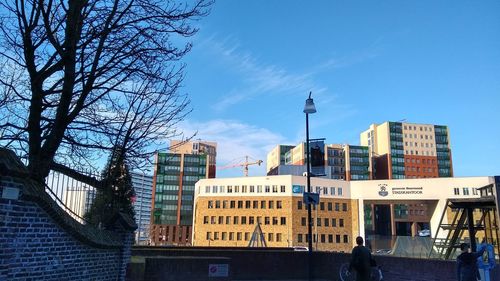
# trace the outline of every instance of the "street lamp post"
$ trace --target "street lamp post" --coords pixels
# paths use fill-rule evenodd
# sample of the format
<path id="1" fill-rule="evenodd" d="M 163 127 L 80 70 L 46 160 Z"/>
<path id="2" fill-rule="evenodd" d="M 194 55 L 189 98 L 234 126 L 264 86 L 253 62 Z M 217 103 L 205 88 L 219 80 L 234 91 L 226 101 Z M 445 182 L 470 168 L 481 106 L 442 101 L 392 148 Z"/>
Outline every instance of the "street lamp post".
<path id="1" fill-rule="evenodd" d="M 310 166 L 309 143 L 309 114 L 315 113 L 316 109 L 310 92 L 305 104 L 303 112 L 306 114 L 306 162 L 307 176 L 306 174 L 307 180 L 307 192 L 309 193 L 311 192 L 310 175 Z M 311 202 L 307 203 L 308 223 L 308 277 L 310 281 L 312 278 L 312 223 L 311 206 Z"/>

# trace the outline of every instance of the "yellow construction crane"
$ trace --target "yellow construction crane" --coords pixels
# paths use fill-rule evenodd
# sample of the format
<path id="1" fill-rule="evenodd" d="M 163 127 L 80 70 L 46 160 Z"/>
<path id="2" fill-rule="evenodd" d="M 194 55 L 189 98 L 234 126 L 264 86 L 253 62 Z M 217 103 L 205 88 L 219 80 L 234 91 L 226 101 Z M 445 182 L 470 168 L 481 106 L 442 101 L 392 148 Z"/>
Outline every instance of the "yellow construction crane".
<path id="1" fill-rule="evenodd" d="M 248 167 L 251 165 L 258 165 L 260 166 L 263 162 L 262 160 L 258 160 L 250 162 L 249 161 L 249 156 L 245 156 L 245 161 L 242 163 L 238 163 L 225 166 L 218 168 L 221 170 L 237 167 L 243 167 L 244 175 L 246 177 L 248 177 Z"/>

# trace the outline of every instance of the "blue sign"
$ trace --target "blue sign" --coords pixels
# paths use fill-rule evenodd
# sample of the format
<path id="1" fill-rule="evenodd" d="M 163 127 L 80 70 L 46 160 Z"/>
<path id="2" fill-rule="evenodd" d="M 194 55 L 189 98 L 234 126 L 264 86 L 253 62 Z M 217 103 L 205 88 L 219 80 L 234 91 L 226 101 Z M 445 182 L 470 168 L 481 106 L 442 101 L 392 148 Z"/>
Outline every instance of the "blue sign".
<path id="1" fill-rule="evenodd" d="M 303 191 L 303 186 L 299 185 L 293 185 L 292 188 L 292 192 L 295 193 L 302 193 Z"/>
<path id="2" fill-rule="evenodd" d="M 312 193 L 304 192 L 303 196 L 303 200 L 305 204 L 312 204 L 316 205 L 319 204 L 319 194 L 317 193 Z"/>

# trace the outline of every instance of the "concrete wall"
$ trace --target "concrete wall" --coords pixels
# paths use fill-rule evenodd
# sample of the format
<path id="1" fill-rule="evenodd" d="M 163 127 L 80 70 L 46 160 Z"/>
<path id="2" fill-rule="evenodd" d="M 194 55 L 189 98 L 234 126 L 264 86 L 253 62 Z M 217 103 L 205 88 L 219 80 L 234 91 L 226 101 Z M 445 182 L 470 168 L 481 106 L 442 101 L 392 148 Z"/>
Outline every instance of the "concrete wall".
<path id="1" fill-rule="evenodd" d="M 190 269 L 191 273 L 198 272 L 196 276 L 191 275 L 189 280 L 307 280 L 307 252 L 295 252 L 285 248 L 271 250 L 255 248 L 169 248 L 142 247 L 133 249 L 132 255 L 143 257 L 142 261 L 129 265 L 127 280 L 157 280 L 158 276 L 163 276 L 164 280 L 185 280 L 186 272 L 182 272 L 186 262 L 196 266 Z M 410 281 L 452 281 L 456 280 L 456 270 L 454 261 L 431 260 L 421 259 L 400 258 L 388 256 L 375 256 L 376 261 L 382 268 L 384 281 L 399 281 L 403 280 Z M 341 264 L 349 262 L 350 254 L 318 252 L 312 255 L 313 274 L 314 280 L 339 280 L 339 271 Z M 230 266 L 228 278 L 208 278 L 208 264 L 227 262 Z M 500 281 L 500 273 L 498 266 L 492 274 L 492 281 Z M 183 267 L 164 266 L 167 260 L 172 265 L 177 263 Z"/>
<path id="2" fill-rule="evenodd" d="M 124 229 L 119 218 L 113 226 L 113 230 L 100 230 L 93 227 L 80 224 L 59 207 L 44 190 L 44 186 L 28 179 L 23 166 L 12 152 L 0 148 L 0 280 L 124 280 L 126 267 L 130 257 L 130 251 L 133 240 L 133 229 Z"/>

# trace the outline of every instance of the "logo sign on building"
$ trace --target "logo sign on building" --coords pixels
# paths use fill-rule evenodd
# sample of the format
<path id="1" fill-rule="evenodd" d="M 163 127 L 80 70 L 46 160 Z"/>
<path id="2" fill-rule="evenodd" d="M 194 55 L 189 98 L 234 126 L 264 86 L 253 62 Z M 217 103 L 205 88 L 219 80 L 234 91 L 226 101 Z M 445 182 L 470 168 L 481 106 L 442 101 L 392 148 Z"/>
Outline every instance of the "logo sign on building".
<path id="1" fill-rule="evenodd" d="M 293 185 L 292 188 L 292 192 L 295 193 L 302 193 L 303 191 L 303 186 L 299 185 Z"/>
<path id="2" fill-rule="evenodd" d="M 229 264 L 209 264 L 208 277 L 228 277 L 229 273 Z"/>
<path id="3" fill-rule="evenodd" d="M 387 184 L 379 184 L 380 190 L 378 193 L 379 193 L 379 195 L 384 197 L 388 195 L 387 186 Z"/>

